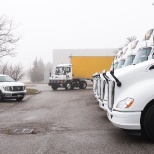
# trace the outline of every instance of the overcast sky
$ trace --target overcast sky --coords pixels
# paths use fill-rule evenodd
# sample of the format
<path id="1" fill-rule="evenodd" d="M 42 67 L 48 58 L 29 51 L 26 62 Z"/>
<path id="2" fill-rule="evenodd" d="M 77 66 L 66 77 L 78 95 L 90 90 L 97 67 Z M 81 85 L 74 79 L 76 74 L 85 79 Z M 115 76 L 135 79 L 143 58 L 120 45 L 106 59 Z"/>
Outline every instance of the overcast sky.
<path id="1" fill-rule="evenodd" d="M 24 66 L 29 67 L 33 60 L 37 57 L 41 57 L 45 63 L 51 60 L 51 51 L 54 49 L 78 49 L 117 48 L 122 46 L 125 42 L 127 37 L 134 35 L 138 37 L 142 37 L 145 32 L 150 29 L 154 27 L 153 17 L 154 13 L 154 5 L 152 5 L 154 0 L 0 0 L 0 15 L 5 15 L 9 18 L 13 20 L 18 32 L 22 35 L 22 39 L 20 40 L 19 44 L 16 49 L 17 55 L 16 57 L 11 59 L 12 62 L 21 62 Z M 3 60 L 10 60 L 10 58 L 7 58 Z"/>

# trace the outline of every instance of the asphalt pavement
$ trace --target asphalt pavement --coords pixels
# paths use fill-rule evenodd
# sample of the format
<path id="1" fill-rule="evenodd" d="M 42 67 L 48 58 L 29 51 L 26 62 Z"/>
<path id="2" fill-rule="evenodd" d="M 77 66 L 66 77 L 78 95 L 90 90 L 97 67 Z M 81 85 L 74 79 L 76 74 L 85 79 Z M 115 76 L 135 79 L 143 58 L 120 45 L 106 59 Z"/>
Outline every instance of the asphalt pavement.
<path id="1" fill-rule="evenodd" d="M 72 154 L 107 154 L 109 153 L 114 154 L 135 153 L 146 154 L 144 153 L 152 154 L 154 150 L 154 144 L 140 136 L 129 135 L 129 134 L 122 130 L 113 126 L 106 116 L 106 112 L 99 108 L 98 103 L 95 98 L 91 87 L 89 87 L 85 90 L 78 89 L 70 90 L 58 89 L 57 91 L 53 91 L 47 84 L 42 84 L 38 85 L 33 85 L 33 88 L 40 90 L 40 94 L 26 96 L 22 102 L 17 102 L 13 100 L 8 100 L 0 103 L 0 153 L 3 154 L 65 154 L 63 153 Z"/>

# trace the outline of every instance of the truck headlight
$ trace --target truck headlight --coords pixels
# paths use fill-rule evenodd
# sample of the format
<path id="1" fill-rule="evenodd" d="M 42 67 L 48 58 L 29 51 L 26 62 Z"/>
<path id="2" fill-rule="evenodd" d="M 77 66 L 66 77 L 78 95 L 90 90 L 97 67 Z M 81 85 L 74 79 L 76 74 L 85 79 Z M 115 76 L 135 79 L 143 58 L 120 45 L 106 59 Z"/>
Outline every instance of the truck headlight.
<path id="1" fill-rule="evenodd" d="M 127 98 L 119 102 L 118 103 L 116 107 L 117 108 L 128 108 L 133 104 L 134 100 L 133 98 Z"/>
<path id="2" fill-rule="evenodd" d="M 3 89 L 6 91 L 12 91 L 13 88 L 10 86 L 3 86 Z"/>

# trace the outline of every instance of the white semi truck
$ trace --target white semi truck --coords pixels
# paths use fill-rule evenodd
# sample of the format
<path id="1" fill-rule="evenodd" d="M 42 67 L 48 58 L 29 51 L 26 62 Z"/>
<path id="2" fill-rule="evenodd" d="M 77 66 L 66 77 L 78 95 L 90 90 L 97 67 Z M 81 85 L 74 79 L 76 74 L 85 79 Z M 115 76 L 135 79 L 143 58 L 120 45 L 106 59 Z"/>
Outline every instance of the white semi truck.
<path id="1" fill-rule="evenodd" d="M 142 134 L 146 135 L 147 136 L 152 140 L 154 141 L 154 92 L 153 94 L 154 88 L 154 49 L 153 47 L 154 43 L 153 28 L 146 33 L 145 42 L 146 46 L 142 48 L 139 49 L 137 53 L 133 63 L 130 67 L 126 67 L 121 70 L 118 70 L 113 73 L 112 71 L 110 72 L 112 77 L 112 80 L 108 81 L 109 88 L 108 91 L 108 102 L 107 115 L 110 121 L 116 126 L 123 129 L 128 130 L 141 130 Z"/>

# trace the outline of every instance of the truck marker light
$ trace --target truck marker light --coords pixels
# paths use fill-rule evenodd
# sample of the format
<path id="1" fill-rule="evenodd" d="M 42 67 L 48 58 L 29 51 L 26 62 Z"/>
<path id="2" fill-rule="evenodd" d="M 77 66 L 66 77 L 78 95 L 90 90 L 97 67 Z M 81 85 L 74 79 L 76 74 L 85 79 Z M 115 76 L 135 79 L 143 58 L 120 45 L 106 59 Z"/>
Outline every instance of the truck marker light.
<path id="1" fill-rule="evenodd" d="M 121 101 L 117 104 L 116 108 L 128 108 L 133 104 L 134 100 L 133 98 L 127 98 Z"/>

